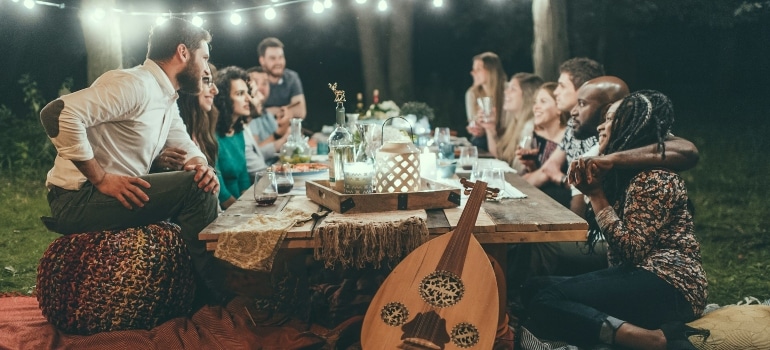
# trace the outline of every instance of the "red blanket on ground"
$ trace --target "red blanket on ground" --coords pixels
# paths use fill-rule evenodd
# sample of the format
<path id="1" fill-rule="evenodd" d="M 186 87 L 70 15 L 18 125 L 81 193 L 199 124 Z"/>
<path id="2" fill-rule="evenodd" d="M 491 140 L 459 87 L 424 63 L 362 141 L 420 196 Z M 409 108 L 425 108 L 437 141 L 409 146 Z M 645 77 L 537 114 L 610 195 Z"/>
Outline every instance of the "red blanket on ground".
<path id="1" fill-rule="evenodd" d="M 87 336 L 71 335 L 60 332 L 43 317 L 35 297 L 21 296 L 19 297 L 0 297 L 0 349 L 125 349 L 129 350 L 146 349 L 311 349 L 317 349 L 325 343 L 323 339 L 314 333 L 288 326 L 276 327 L 255 327 L 249 317 L 245 308 L 245 301 L 236 298 L 225 307 L 204 307 L 196 312 L 192 317 L 172 319 L 150 330 L 139 330 L 108 332 Z"/>

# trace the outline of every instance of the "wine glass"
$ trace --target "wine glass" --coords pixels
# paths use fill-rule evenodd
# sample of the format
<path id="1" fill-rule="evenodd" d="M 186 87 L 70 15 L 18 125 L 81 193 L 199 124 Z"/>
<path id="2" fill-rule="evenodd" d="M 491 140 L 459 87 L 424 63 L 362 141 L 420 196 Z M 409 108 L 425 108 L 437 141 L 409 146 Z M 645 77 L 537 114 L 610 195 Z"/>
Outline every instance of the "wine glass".
<path id="1" fill-rule="evenodd" d="M 482 122 L 489 122 L 491 119 L 492 109 L 492 105 L 491 98 L 487 96 L 483 97 L 481 97 L 477 98 L 477 103 L 479 107 L 482 112 Z"/>
<path id="2" fill-rule="evenodd" d="M 500 189 L 501 192 L 505 190 L 505 182 L 504 173 L 502 169 L 498 168 L 487 168 L 482 170 L 481 175 L 481 180 L 487 183 L 487 188 L 495 188 Z M 499 194 L 497 198 L 501 198 Z"/>
<path id="3" fill-rule="evenodd" d="M 460 148 L 460 154 L 459 158 L 458 163 L 462 170 L 467 171 L 472 171 L 476 166 L 478 159 L 478 150 L 477 146 L 464 146 Z"/>
<path id="4" fill-rule="evenodd" d="M 536 161 L 538 157 L 538 152 L 532 152 L 532 150 L 538 151 L 539 147 L 537 139 L 532 135 L 527 135 L 522 138 L 519 144 L 519 148 L 523 150 L 530 151 L 525 154 L 522 154 L 521 157 L 522 160 L 527 160 Z"/>

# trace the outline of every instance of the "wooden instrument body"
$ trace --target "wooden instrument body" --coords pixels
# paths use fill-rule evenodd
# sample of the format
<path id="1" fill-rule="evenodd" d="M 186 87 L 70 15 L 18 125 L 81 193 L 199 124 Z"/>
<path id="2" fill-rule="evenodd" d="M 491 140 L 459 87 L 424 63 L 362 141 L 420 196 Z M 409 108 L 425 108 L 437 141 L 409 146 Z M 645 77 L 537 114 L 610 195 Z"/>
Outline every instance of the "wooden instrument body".
<path id="1" fill-rule="evenodd" d="M 465 225 L 458 224 L 458 229 L 426 242 L 408 255 L 387 277 L 373 299 L 368 309 L 362 325 L 361 344 L 364 349 L 492 349 L 499 317 L 499 304 L 497 286 L 493 269 L 488 257 L 478 242 L 470 233 L 477 214 L 470 218 L 474 221 Z M 443 270 L 438 267 L 442 258 L 457 239 L 454 235 L 462 235 L 468 243 L 459 278 L 463 288 L 461 297 L 456 299 L 456 303 L 439 307 L 432 305 L 421 296 L 421 285 L 427 276 Z M 443 339 L 438 344 L 429 342 L 423 346 L 405 345 L 404 337 L 409 337 L 407 330 L 417 324 L 422 325 L 421 320 L 414 320 L 419 314 L 437 314 L 441 322 L 440 326 L 432 325 L 436 332 L 443 332 L 447 334 L 433 337 L 435 339 Z M 453 334 L 454 328 L 467 329 L 470 324 L 474 329 L 470 334 L 475 337 L 471 346 L 445 337 Z M 460 337 L 469 338 L 469 332 L 460 332 Z M 394 305 L 399 308 L 395 313 L 392 309 Z"/>

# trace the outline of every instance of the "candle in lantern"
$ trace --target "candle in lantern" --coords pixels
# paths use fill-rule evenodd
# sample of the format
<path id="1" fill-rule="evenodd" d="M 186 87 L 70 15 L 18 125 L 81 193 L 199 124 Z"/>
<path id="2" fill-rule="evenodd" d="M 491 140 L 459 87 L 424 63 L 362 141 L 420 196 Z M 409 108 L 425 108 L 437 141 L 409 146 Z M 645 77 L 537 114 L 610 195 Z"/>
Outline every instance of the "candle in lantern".
<path id="1" fill-rule="evenodd" d="M 344 192 L 347 194 L 367 194 L 372 193 L 373 186 L 372 185 L 374 170 L 373 164 L 365 162 L 353 162 L 344 164 Z"/>
<path id="2" fill-rule="evenodd" d="M 428 147 L 424 147 L 420 156 L 420 171 L 421 177 L 428 178 L 435 178 L 436 174 L 436 170 L 437 154 L 429 151 Z"/>

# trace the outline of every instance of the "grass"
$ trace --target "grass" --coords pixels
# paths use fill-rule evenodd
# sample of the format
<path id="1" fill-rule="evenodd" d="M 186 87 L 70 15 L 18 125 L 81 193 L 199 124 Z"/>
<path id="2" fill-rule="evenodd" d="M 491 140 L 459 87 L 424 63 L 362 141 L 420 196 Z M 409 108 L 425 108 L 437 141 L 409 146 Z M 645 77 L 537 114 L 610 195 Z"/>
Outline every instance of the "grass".
<path id="1" fill-rule="evenodd" d="M 0 172 L 0 239 L 0 283 L 0 293 L 7 292 L 16 292 L 29 294 L 33 291 L 36 281 L 38 261 L 49 244 L 60 235 L 46 230 L 38 217 L 50 214 L 46 198 L 46 190 L 44 186 L 45 171 L 43 169 L 34 179 L 29 175 L 17 177 Z"/>
<path id="2" fill-rule="evenodd" d="M 683 173 L 690 195 L 696 206 L 696 233 L 701 244 L 703 261 L 709 280 L 709 302 L 722 305 L 735 303 L 750 295 L 763 300 L 770 298 L 770 211 L 770 185 L 767 178 L 770 173 L 770 123 L 758 123 L 761 117 L 770 115 L 770 111 L 749 111 L 750 106 L 756 105 L 756 100 L 745 104 L 735 100 L 713 107 L 700 106 L 698 102 L 677 104 L 678 121 L 675 133 L 694 142 L 700 150 L 700 161 L 696 168 Z M 43 181 L 46 170 L 27 169 L 26 175 L 12 177 L 0 171 L 0 248 L 0 292 L 30 293 L 35 284 L 37 263 L 47 245 L 59 235 L 46 231 L 38 217 L 49 213 Z"/>

